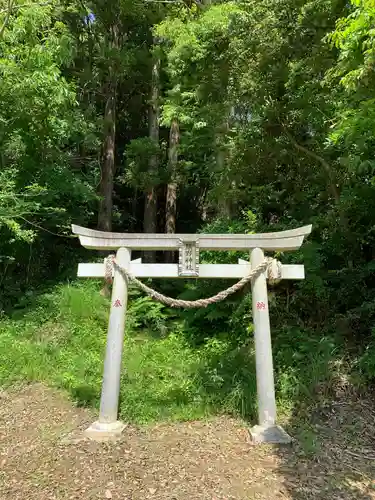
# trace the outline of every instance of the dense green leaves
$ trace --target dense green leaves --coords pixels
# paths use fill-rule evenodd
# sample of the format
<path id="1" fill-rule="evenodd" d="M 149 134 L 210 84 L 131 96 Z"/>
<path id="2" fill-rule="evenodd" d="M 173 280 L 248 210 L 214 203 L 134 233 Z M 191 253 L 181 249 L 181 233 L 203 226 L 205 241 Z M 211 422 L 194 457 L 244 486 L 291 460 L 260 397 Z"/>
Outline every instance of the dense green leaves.
<path id="1" fill-rule="evenodd" d="M 78 155 L 79 144 L 90 134 L 91 123 L 84 122 L 82 114 L 78 107 L 74 82 L 68 82 L 63 75 L 63 68 L 71 62 L 75 48 L 73 39 L 66 25 L 55 19 L 52 6 L 29 5 L 19 9 L 11 16 L 0 40 L 0 99 L 2 104 L 0 112 L 0 137 L 2 154 L 1 158 L 3 195 L 1 196 L 0 221 L 19 235 L 26 234 L 19 231 L 27 215 L 38 214 L 43 218 L 47 215 L 57 224 L 61 219 L 60 214 L 75 205 L 75 209 L 92 199 L 92 187 L 74 163 Z M 70 199 L 68 203 L 62 202 L 66 196 Z"/>
<path id="2" fill-rule="evenodd" d="M 375 143 L 375 8 L 373 0 L 287 0 L 255 0 L 168 4 L 139 0 L 72 2 L 20 5 L 8 1 L 0 15 L 0 144 L 1 148 L 0 253 L 5 277 L 1 283 L 10 306 L 18 300 L 19 291 L 37 286 L 48 275 L 53 278 L 69 267 L 77 247 L 53 234 L 68 235 L 71 221 L 96 226 L 99 187 L 106 155 L 104 146 L 108 129 L 108 103 L 116 102 L 110 114 L 114 124 L 112 219 L 116 230 L 143 231 L 145 198 L 156 213 L 157 231 L 165 230 L 167 183 L 177 198 L 177 231 L 271 231 L 313 223 L 313 234 L 301 251 L 281 259 L 306 262 L 307 280 L 298 284 L 282 284 L 271 299 L 277 329 L 291 321 L 319 331 L 337 331 L 350 341 L 360 334 L 369 337 L 375 323 L 373 262 L 375 243 Z M 210 329 L 213 335 L 235 328 L 240 339 L 250 335 L 246 302 L 240 297 L 218 309 L 184 314 L 189 335 L 198 340 Z M 183 292 L 198 297 L 220 285 L 201 283 Z M 174 145 L 172 169 L 168 147 L 172 122 L 180 130 Z M 158 59 L 157 97 L 152 102 L 152 68 Z M 371 365 L 373 340 L 364 356 L 367 371 Z M 173 286 L 174 293 L 182 292 L 183 284 Z M 149 132 L 152 114 L 154 133 Z"/>
<path id="3" fill-rule="evenodd" d="M 329 39 L 339 51 L 337 62 L 330 70 L 326 76 L 333 85 L 338 83 L 343 90 L 339 108 L 338 119 L 331 137 L 334 142 L 344 140 L 348 146 L 354 140 L 357 146 L 351 150 L 362 156 L 365 152 L 372 156 L 370 150 L 374 145 L 375 115 L 375 79 L 374 75 L 375 53 L 375 5 L 373 0 L 353 0 L 352 5 L 352 12 L 346 17 L 340 19 L 337 23 L 336 30 L 330 35 Z M 370 166 L 371 158 L 365 155 L 365 164 L 360 163 L 361 167 Z"/>

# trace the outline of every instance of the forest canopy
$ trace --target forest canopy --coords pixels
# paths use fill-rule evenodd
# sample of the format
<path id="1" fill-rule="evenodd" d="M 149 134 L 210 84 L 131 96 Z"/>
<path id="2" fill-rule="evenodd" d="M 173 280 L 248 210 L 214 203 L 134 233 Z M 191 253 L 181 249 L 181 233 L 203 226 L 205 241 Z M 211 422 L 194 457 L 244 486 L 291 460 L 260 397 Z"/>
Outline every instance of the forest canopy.
<path id="1" fill-rule="evenodd" d="M 334 331 L 366 352 L 364 369 L 375 378 L 374 328 L 375 324 L 374 274 L 375 238 L 375 0 L 258 0 L 224 1 L 195 0 L 45 1 L 2 0 L 0 11 L 0 269 L 1 311 L 6 312 L 24 300 L 24 296 L 46 285 L 74 275 L 81 251 L 70 230 L 71 223 L 107 230 L 134 232 L 252 232 L 285 230 L 313 223 L 313 233 L 300 252 L 282 257 L 283 262 L 305 262 L 307 279 L 303 282 L 282 284 L 277 291 L 278 324 L 292 322 L 320 331 Z M 192 319 L 192 329 L 209 323 L 213 333 L 229 324 L 241 303 L 241 296 L 235 303 L 212 312 L 200 313 Z M 199 297 L 218 285 L 202 283 L 188 290 Z M 165 259 L 148 251 L 146 260 Z M 237 330 L 247 332 L 244 320 Z"/>

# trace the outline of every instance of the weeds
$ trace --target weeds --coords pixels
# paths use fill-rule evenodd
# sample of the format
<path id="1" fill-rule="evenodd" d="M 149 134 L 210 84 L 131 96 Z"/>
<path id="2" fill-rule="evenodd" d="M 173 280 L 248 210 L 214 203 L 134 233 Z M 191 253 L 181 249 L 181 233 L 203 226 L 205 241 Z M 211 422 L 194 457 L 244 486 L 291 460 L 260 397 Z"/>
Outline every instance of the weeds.
<path id="1" fill-rule="evenodd" d="M 251 328 L 245 340 L 227 333 L 200 332 L 201 341 L 197 344 L 192 339 L 194 335 L 186 331 L 190 324 L 175 316 L 171 316 L 167 309 L 132 290 L 129 301 L 125 339 L 120 408 L 122 418 L 128 421 L 144 423 L 160 420 L 182 420 L 203 418 L 219 412 L 234 414 L 250 420 L 256 416 L 256 380 Z M 2 319 L 0 323 L 0 384 L 5 385 L 21 380 L 42 382 L 65 389 L 79 405 L 99 405 L 109 301 L 98 294 L 100 286 L 96 281 L 61 286 L 35 299 L 28 309 L 20 309 L 11 317 Z M 301 401 L 311 402 L 323 384 L 327 386 L 334 377 L 333 362 L 338 356 L 338 349 L 332 337 L 318 337 L 311 332 L 285 328 L 274 335 L 275 368 L 278 405 L 281 414 L 289 415 Z"/>

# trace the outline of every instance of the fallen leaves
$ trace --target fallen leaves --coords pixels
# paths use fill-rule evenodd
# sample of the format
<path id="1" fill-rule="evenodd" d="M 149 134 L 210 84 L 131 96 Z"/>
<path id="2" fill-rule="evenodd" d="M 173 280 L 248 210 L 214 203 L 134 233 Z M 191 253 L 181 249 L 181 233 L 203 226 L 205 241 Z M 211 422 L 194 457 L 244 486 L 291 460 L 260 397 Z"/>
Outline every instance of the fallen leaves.
<path id="1" fill-rule="evenodd" d="M 0 429 L 6 429 L 0 440 L 1 451 L 0 464 L 0 497 L 15 500 L 50 500 L 54 499 L 111 500 L 222 500 L 277 499 L 290 500 L 301 494 L 304 500 L 353 499 L 353 488 L 359 491 L 369 484 L 373 469 L 371 442 L 373 420 L 370 411 L 352 410 L 349 405 L 343 409 L 343 418 L 352 411 L 351 419 L 357 423 L 362 418 L 363 422 L 355 435 L 351 436 L 350 442 L 339 442 L 348 435 L 346 429 L 337 428 L 333 436 L 335 442 L 324 440 L 320 452 L 308 457 L 305 453 L 298 454 L 298 447 L 282 451 L 271 447 L 251 446 L 247 443 L 243 423 L 223 416 L 203 422 L 167 423 L 138 428 L 128 427 L 122 439 L 114 445 L 84 441 L 67 444 L 60 442 L 68 426 L 83 429 L 95 418 L 88 410 L 77 409 L 58 392 L 32 385 L 8 398 L 0 408 Z M 328 416 L 319 418 L 319 423 L 328 428 L 332 417 Z M 354 465 L 361 474 L 354 484 L 350 482 L 354 477 Z M 351 452 L 354 441 L 357 450 Z M 358 451 L 368 455 L 363 457 Z"/>

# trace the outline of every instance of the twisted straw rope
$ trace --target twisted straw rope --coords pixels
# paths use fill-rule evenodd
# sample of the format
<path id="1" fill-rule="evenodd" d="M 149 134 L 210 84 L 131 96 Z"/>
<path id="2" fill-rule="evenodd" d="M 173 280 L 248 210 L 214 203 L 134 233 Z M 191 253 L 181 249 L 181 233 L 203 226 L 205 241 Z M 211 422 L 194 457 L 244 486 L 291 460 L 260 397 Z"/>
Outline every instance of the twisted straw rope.
<path id="1" fill-rule="evenodd" d="M 162 303 L 167 306 L 174 308 L 186 308 L 188 309 L 206 307 L 211 304 L 220 302 L 241 289 L 252 280 L 267 270 L 269 278 L 275 280 L 281 277 L 281 268 L 280 264 L 277 260 L 277 276 L 275 276 L 272 268 L 272 264 L 275 259 L 269 257 L 265 257 L 264 261 L 251 271 L 250 273 L 235 284 L 211 297 L 203 299 L 199 299 L 194 301 L 190 301 L 179 299 L 175 299 L 164 295 L 149 287 L 143 283 L 116 262 L 114 254 L 110 256 L 104 260 L 105 266 L 105 278 L 107 282 L 111 282 L 114 268 L 121 272 L 127 279 L 133 282 L 144 292 L 153 299 Z"/>

